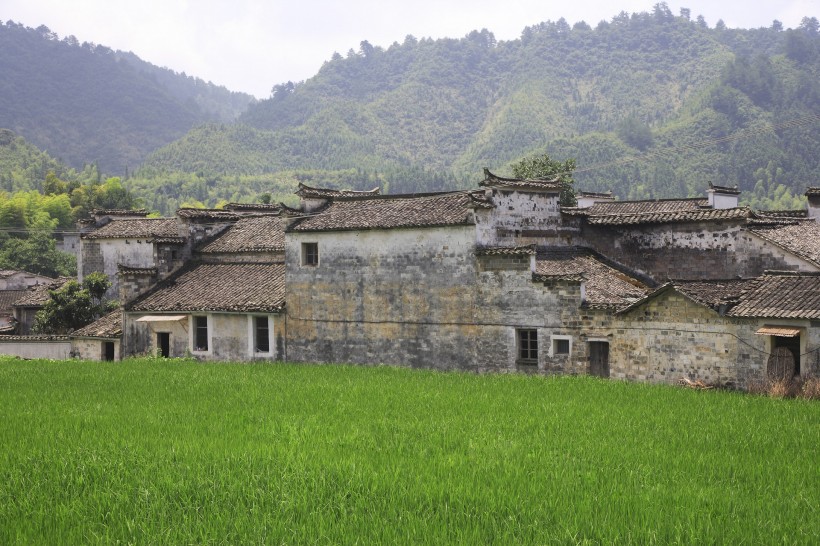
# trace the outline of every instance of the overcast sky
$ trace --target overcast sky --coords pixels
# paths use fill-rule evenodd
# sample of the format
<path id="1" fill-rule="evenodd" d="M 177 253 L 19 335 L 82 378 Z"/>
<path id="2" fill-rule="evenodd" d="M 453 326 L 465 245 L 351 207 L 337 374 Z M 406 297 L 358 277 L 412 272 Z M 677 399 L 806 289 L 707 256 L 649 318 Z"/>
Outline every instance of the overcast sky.
<path id="1" fill-rule="evenodd" d="M 335 51 L 343 55 L 350 49 L 358 50 L 362 39 L 384 48 L 412 33 L 416 38 L 461 38 L 472 30 L 489 29 L 498 40 L 518 39 L 524 27 L 563 17 L 571 24 L 583 20 L 594 27 L 600 20 L 610 20 L 621 11 L 632 12 L 650 11 L 657 0 L 577 0 L 571 3 L 545 0 L 119 0 L 0 0 L 0 21 L 12 20 L 33 28 L 43 24 L 62 37 L 73 35 L 81 42 L 86 41 L 134 53 L 146 61 L 267 99 L 274 84 L 309 79 Z M 687 0 L 666 2 L 676 16 L 682 6 L 690 9 L 692 18 L 702 14 L 711 28 L 720 18 L 731 28 L 769 27 L 776 18 L 787 28 L 797 27 L 804 16 L 820 16 L 820 0 Z"/>

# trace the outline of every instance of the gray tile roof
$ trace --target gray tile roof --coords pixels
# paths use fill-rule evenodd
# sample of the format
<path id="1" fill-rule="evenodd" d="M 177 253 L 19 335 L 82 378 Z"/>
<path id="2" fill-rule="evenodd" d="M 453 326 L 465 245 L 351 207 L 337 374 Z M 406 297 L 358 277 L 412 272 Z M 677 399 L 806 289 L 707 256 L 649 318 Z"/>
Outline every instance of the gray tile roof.
<path id="1" fill-rule="evenodd" d="M 473 197 L 467 192 L 444 192 L 446 193 L 416 194 L 334 199 L 316 212 L 297 219 L 286 231 L 301 232 L 409 228 L 466 225 L 475 224 L 470 209 L 484 205 L 483 197 Z"/>
<path id="2" fill-rule="evenodd" d="M 706 209 L 652 212 L 625 214 L 592 215 L 587 217 L 587 222 L 592 225 L 626 225 L 705 222 L 731 220 L 744 221 L 750 217 L 752 213 L 749 208 L 741 207 L 728 209 Z"/>
<path id="3" fill-rule="evenodd" d="M 726 316 L 744 318 L 769 318 L 820 319 L 820 273 L 771 272 L 752 279 L 701 281 L 676 281 L 665 284 L 641 300 L 618 311 L 624 313 L 669 290 L 676 290 L 694 302 L 710 308 L 717 312 L 724 311 Z"/>
<path id="4" fill-rule="evenodd" d="M 284 236 L 283 221 L 277 216 L 258 216 L 254 217 L 243 217 L 234 224 L 200 247 L 197 252 L 208 254 L 217 253 L 268 252 L 284 251 Z"/>
<path id="5" fill-rule="evenodd" d="M 11 313 L 14 303 L 29 292 L 27 290 L 0 290 L 0 314 L 5 313 Z"/>
<path id="6" fill-rule="evenodd" d="M 92 209 L 90 212 L 91 215 L 100 216 L 126 216 L 131 217 L 138 216 L 145 217 L 150 213 L 144 209 Z"/>
<path id="7" fill-rule="evenodd" d="M 508 256 L 519 256 L 536 254 L 536 246 L 533 244 L 529 245 L 512 247 L 478 247 L 475 251 L 476 255 L 483 256 L 503 255 Z"/>
<path id="8" fill-rule="evenodd" d="M 727 280 L 689 281 L 673 281 L 671 284 L 682 293 L 697 303 L 710 307 L 716 310 L 723 304 L 727 305 L 738 302 L 741 296 L 753 281 L 750 279 L 731 279 Z"/>
<path id="9" fill-rule="evenodd" d="M 536 190 L 551 193 L 559 193 L 561 190 L 561 184 L 557 178 L 545 179 L 524 179 L 506 178 L 495 175 L 485 168 L 484 173 L 485 179 L 479 183 L 479 186 L 501 189 L 516 190 Z"/>
<path id="10" fill-rule="evenodd" d="M 820 187 L 808 187 L 807 190 L 804 195 L 807 196 L 820 196 Z"/>
<path id="11" fill-rule="evenodd" d="M 241 216 L 236 212 L 219 209 L 180 208 L 176 212 L 177 217 L 185 219 L 195 220 L 216 221 L 224 222 L 237 220 Z"/>
<path id="12" fill-rule="evenodd" d="M 181 270 L 159 284 L 147 293 L 128 304 L 126 311 L 159 312 L 188 312 L 211 311 L 240 312 L 276 312 L 284 308 L 284 263 L 221 263 L 211 264 L 191 262 Z"/>
<path id="13" fill-rule="evenodd" d="M 50 296 L 49 291 L 59 289 L 66 283 L 70 281 L 76 281 L 76 279 L 71 277 L 60 277 L 51 283 L 38 285 L 29 288 L 23 296 L 14 302 L 13 307 L 40 307 L 50 300 Z"/>
<path id="14" fill-rule="evenodd" d="M 727 316 L 738 317 L 820 319 L 820 274 L 800 273 L 782 273 L 778 274 L 766 274 L 753 280 L 740 297 L 740 302 L 727 312 Z"/>
<path id="15" fill-rule="evenodd" d="M 156 238 L 178 238 L 178 226 L 176 218 L 158 218 L 154 219 L 144 218 L 136 218 L 132 219 L 113 219 L 105 225 L 95 230 L 80 236 L 86 239 L 123 238 L 152 240 Z"/>
<path id="16" fill-rule="evenodd" d="M 303 198 L 315 198 L 324 199 L 344 197 L 372 196 L 381 194 L 379 188 L 375 188 L 371 190 L 362 191 L 350 190 L 341 190 L 322 188 L 316 188 L 308 186 L 300 182 L 298 188 L 295 194 Z"/>
<path id="17" fill-rule="evenodd" d="M 277 214 L 281 211 L 281 206 L 277 204 L 253 203 L 229 203 L 224 206 L 224 210 L 233 211 L 241 213 L 256 213 Z"/>
<path id="18" fill-rule="evenodd" d="M 77 330 L 72 333 L 71 337 L 117 338 L 122 336 L 122 310 L 119 309 L 105 315 L 92 323 Z"/>
<path id="19" fill-rule="evenodd" d="M 806 220 L 777 225 L 760 225 L 747 228 L 750 232 L 782 248 L 795 255 L 811 262 L 816 265 L 820 266 L 820 223 L 813 220 Z"/>
<path id="20" fill-rule="evenodd" d="M 590 216 L 611 215 L 631 215 L 649 213 L 664 213 L 700 210 L 708 206 L 708 198 L 689 198 L 687 199 L 665 199 L 653 200 L 600 202 L 586 208 L 562 208 L 562 212 L 572 215 Z"/>
<path id="21" fill-rule="evenodd" d="M 646 296 L 652 290 L 645 283 L 608 263 L 605 258 L 586 248 L 575 247 L 539 249 L 536 259 L 536 269 L 533 279 L 537 281 L 557 280 L 586 281 L 586 303 L 589 307 L 606 308 L 620 308 Z"/>

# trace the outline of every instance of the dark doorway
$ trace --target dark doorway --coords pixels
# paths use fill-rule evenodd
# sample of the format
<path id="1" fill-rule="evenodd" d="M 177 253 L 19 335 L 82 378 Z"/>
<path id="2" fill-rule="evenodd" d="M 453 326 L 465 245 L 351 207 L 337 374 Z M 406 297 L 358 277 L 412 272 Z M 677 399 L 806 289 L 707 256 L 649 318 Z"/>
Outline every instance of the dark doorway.
<path id="1" fill-rule="evenodd" d="M 767 370 L 768 376 L 772 379 L 789 379 L 800 374 L 800 335 L 787 337 L 785 336 L 772 336 L 772 352 L 767 364 Z"/>
<path id="2" fill-rule="evenodd" d="M 166 358 L 170 358 L 170 333 L 166 332 L 158 332 L 157 335 L 157 346 L 160 357 Z"/>
<path id="3" fill-rule="evenodd" d="M 590 375 L 607 378 L 610 376 L 609 363 L 609 342 L 593 341 L 589 341 L 589 349 Z"/>
<path id="4" fill-rule="evenodd" d="M 102 359 L 105 361 L 113 361 L 115 358 L 115 351 L 114 342 L 102 342 Z"/>

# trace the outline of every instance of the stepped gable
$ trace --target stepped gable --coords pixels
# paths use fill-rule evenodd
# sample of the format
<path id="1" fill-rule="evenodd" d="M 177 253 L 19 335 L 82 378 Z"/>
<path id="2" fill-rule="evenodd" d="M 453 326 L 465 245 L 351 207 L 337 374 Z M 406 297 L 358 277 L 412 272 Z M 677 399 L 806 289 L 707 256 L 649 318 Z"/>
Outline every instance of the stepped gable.
<path id="1" fill-rule="evenodd" d="M 279 214 L 281 211 L 281 206 L 277 204 L 253 203 L 229 203 L 224 206 L 224 210 L 239 213 L 268 214 Z"/>
<path id="2" fill-rule="evenodd" d="M 81 235 L 83 239 L 103 239 L 122 238 L 151 240 L 156 239 L 178 239 L 178 226 L 176 218 L 135 218 L 133 219 L 113 219 L 103 226 L 95 230 Z"/>
<path id="3" fill-rule="evenodd" d="M 479 182 L 479 186 L 503 190 L 517 190 L 540 191 L 550 193 L 560 193 L 561 189 L 561 184 L 558 178 L 544 179 L 524 179 L 506 178 L 495 175 L 486 168 L 484 168 L 484 180 Z"/>
<path id="4" fill-rule="evenodd" d="M 536 270 L 533 276 L 533 281 L 544 282 L 552 280 L 585 281 L 586 292 L 585 305 L 591 308 L 621 308 L 645 297 L 652 290 L 647 284 L 608 263 L 606 259 L 589 249 L 581 247 L 555 247 L 538 250 L 536 258 Z"/>
<path id="5" fill-rule="evenodd" d="M 147 312 L 204 312 L 213 311 L 236 312 L 278 312 L 284 307 L 285 283 L 285 269 L 283 263 L 202 263 L 192 262 L 167 279 L 161 282 L 148 292 L 128 304 L 126 311 Z"/>
<path id="6" fill-rule="evenodd" d="M 93 216 L 112 216 L 135 217 L 145 217 L 150 213 L 144 209 L 92 209 L 89 213 Z"/>
<path id="7" fill-rule="evenodd" d="M 80 337 L 105 338 L 117 338 L 122 336 L 122 310 L 118 309 L 107 314 L 95 321 L 73 332 L 70 336 L 75 338 Z"/>
<path id="8" fill-rule="evenodd" d="M 741 296 L 739 302 L 727 312 L 727 316 L 738 317 L 820 319 L 820 273 L 767 272 L 766 274 L 753 280 Z"/>
<path id="9" fill-rule="evenodd" d="M 386 196 L 351 197 L 335 198 L 313 213 L 296 219 L 286 231 L 291 232 L 332 231 L 407 228 L 474 225 L 472 210 L 476 207 L 485 206 L 486 202 L 468 192 L 440 192 L 436 193 L 390 195 Z"/>
<path id="10" fill-rule="evenodd" d="M 284 252 L 284 230 L 280 216 L 266 215 L 242 217 L 235 223 L 201 246 L 197 251 L 205 254 L 255 252 Z"/>
<path id="11" fill-rule="evenodd" d="M 177 210 L 176 213 L 177 217 L 190 220 L 203 221 L 217 221 L 221 222 L 238 220 L 241 216 L 237 213 L 232 211 L 228 211 L 221 209 L 207 209 L 189 208 L 185 207 Z"/>
<path id="12" fill-rule="evenodd" d="M 305 198 L 330 199 L 344 197 L 354 197 L 373 196 L 381 194 L 379 188 L 375 188 L 371 190 L 362 191 L 352 190 L 341 190 L 321 188 L 316 188 L 308 186 L 300 182 L 298 185 L 298 189 L 295 193 L 298 197 Z"/>
<path id="13" fill-rule="evenodd" d="M 820 223 L 813 220 L 805 220 L 776 224 L 751 225 L 747 229 L 748 231 L 781 248 L 820 267 Z"/>

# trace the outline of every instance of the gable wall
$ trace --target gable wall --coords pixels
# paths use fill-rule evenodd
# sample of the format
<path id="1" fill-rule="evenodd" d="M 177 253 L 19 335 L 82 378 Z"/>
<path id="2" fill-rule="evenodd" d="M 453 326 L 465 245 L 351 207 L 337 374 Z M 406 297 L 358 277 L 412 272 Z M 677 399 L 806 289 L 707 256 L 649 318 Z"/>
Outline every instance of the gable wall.
<path id="1" fill-rule="evenodd" d="M 617 315 L 613 321 L 613 332 L 610 356 L 612 377 L 660 383 L 674 383 L 683 378 L 700 379 L 709 383 L 729 383 L 742 388 L 751 382 L 763 380 L 767 358 L 763 336 L 756 336 L 757 321 L 723 317 L 708 308 L 694 303 L 677 292 L 669 291 L 622 315 Z"/>
<path id="2" fill-rule="evenodd" d="M 118 264 L 141 268 L 154 267 L 154 244 L 146 239 L 82 239 L 81 260 L 78 264 L 78 278 L 81 283 L 85 276 L 93 272 L 101 272 L 107 275 L 112 284 L 105 297 L 109 299 L 117 299 L 119 295 Z"/>
<path id="3" fill-rule="evenodd" d="M 566 228 L 563 224 L 559 210 L 559 199 L 557 194 L 497 190 L 493 190 L 492 200 L 495 205 L 494 209 L 477 209 L 476 214 L 476 236 L 478 246 L 513 246 L 533 243 L 550 244 L 557 244 L 564 240 Z"/>
<path id="4" fill-rule="evenodd" d="M 588 226 L 583 227 L 584 243 L 604 255 L 612 258 L 628 267 L 662 281 L 666 279 L 714 279 L 733 278 L 747 269 L 737 250 L 737 240 L 740 230 L 738 224 L 713 223 L 622 226 Z"/>

